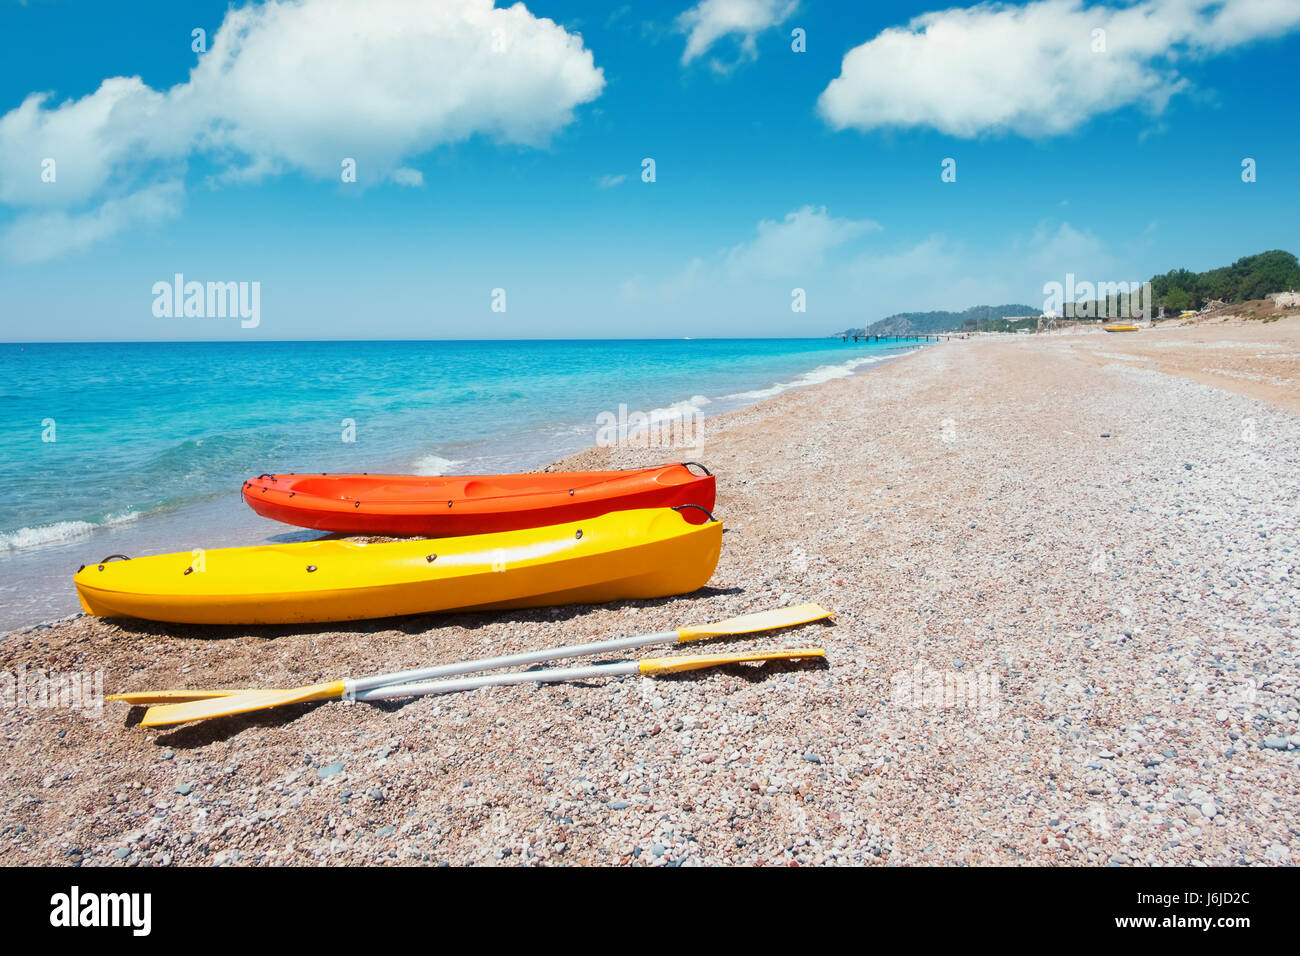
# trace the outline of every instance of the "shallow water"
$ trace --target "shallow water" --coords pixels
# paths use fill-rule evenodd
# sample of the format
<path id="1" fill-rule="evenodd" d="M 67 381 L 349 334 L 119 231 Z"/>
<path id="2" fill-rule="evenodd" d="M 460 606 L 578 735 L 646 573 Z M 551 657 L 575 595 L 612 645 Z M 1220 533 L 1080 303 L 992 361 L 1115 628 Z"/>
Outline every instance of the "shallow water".
<path id="1" fill-rule="evenodd" d="M 79 566 L 115 552 L 141 554 L 314 537 L 252 515 L 238 496 L 243 479 L 265 472 L 495 473 L 533 468 L 598 442 L 601 422 L 669 421 L 724 412 L 793 388 L 851 374 L 916 346 L 896 343 L 854 344 L 832 339 L 703 340 L 0 344 L 0 547 L 0 630 L 78 611 L 70 574 Z"/>

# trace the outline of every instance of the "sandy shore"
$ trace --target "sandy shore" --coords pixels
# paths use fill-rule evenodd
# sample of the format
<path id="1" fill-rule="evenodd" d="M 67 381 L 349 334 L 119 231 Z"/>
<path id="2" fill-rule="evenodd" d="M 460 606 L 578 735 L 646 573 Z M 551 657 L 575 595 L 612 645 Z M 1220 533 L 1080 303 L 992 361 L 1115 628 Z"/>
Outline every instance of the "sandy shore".
<path id="1" fill-rule="evenodd" d="M 146 733 L 120 704 L 97 716 L 35 707 L 1 713 L 0 864 L 424 863 L 1277 864 L 1299 859 L 1300 593 L 1294 578 L 1300 546 L 1300 318 L 1266 324 L 977 339 L 940 344 L 876 370 L 782 396 L 708 422 L 703 460 L 719 474 L 719 514 L 727 525 L 722 561 L 708 591 L 672 600 L 586 608 L 413 619 L 325 631 L 204 632 L 76 618 L 16 633 L 0 644 L 0 670 L 102 671 L 105 690 L 182 686 L 276 686 L 661 628 L 813 599 L 837 610 L 837 622 L 720 646 L 825 645 L 829 666 L 742 667 L 669 679 L 503 689 L 382 706 L 327 704 Z M 620 448 L 582 453 L 564 466 L 649 464 L 674 455 Z"/>

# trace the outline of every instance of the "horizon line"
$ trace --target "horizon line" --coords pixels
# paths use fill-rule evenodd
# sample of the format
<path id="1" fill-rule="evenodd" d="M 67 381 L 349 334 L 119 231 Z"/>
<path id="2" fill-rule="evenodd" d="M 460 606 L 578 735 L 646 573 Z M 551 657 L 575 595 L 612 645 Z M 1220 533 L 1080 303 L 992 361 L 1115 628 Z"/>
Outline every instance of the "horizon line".
<path id="1" fill-rule="evenodd" d="M 793 339 L 808 340 L 840 337 L 840 332 L 811 335 L 727 336 L 601 337 L 459 338 L 363 338 L 229 339 L 202 340 L 136 339 L 1 340 L 0 345 L 123 344 L 159 344 L 182 345 L 222 344 L 283 344 L 308 342 L 327 343 L 357 342 L 362 343 L 397 342 L 607 342 L 611 341 L 634 342 L 670 341 L 783 340 Z"/>

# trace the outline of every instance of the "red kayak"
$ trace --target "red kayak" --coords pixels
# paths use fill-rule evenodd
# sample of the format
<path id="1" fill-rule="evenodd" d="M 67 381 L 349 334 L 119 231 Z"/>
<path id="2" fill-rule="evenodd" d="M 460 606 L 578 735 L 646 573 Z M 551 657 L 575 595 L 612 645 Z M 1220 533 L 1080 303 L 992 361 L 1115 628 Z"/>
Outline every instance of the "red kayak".
<path id="1" fill-rule="evenodd" d="M 689 462 L 638 470 L 437 477 L 386 475 L 265 474 L 245 482 L 242 491 L 246 503 L 262 516 L 296 526 L 346 534 L 443 537 L 516 530 L 560 524 L 620 510 L 695 505 L 682 513 L 693 523 L 703 522 L 715 503 L 715 478 L 703 466 Z M 695 475 L 692 464 L 705 473 Z"/>

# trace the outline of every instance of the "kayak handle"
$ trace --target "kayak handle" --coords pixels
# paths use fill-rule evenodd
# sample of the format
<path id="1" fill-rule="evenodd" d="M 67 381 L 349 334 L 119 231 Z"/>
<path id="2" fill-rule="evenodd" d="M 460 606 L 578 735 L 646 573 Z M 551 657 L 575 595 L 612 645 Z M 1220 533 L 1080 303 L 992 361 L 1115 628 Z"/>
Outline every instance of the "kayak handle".
<path id="1" fill-rule="evenodd" d="M 672 510 L 680 512 L 686 508 L 694 508 L 703 512 L 711 522 L 716 522 L 719 520 L 712 515 L 710 511 L 697 504 L 682 504 L 684 505 L 672 506 Z"/>
<path id="2" fill-rule="evenodd" d="M 130 560 L 129 556 L 122 554 L 112 554 L 107 556 L 97 563 L 98 570 L 103 570 L 105 564 L 115 559 L 117 559 L 125 561 Z M 78 569 L 77 573 L 79 573 L 85 569 L 86 565 L 81 565 Z"/>
<path id="3" fill-rule="evenodd" d="M 712 472 L 701 463 L 692 461 L 680 462 L 681 466 L 689 468 L 692 464 L 698 467 L 703 471 L 705 476 L 711 476 Z"/>

